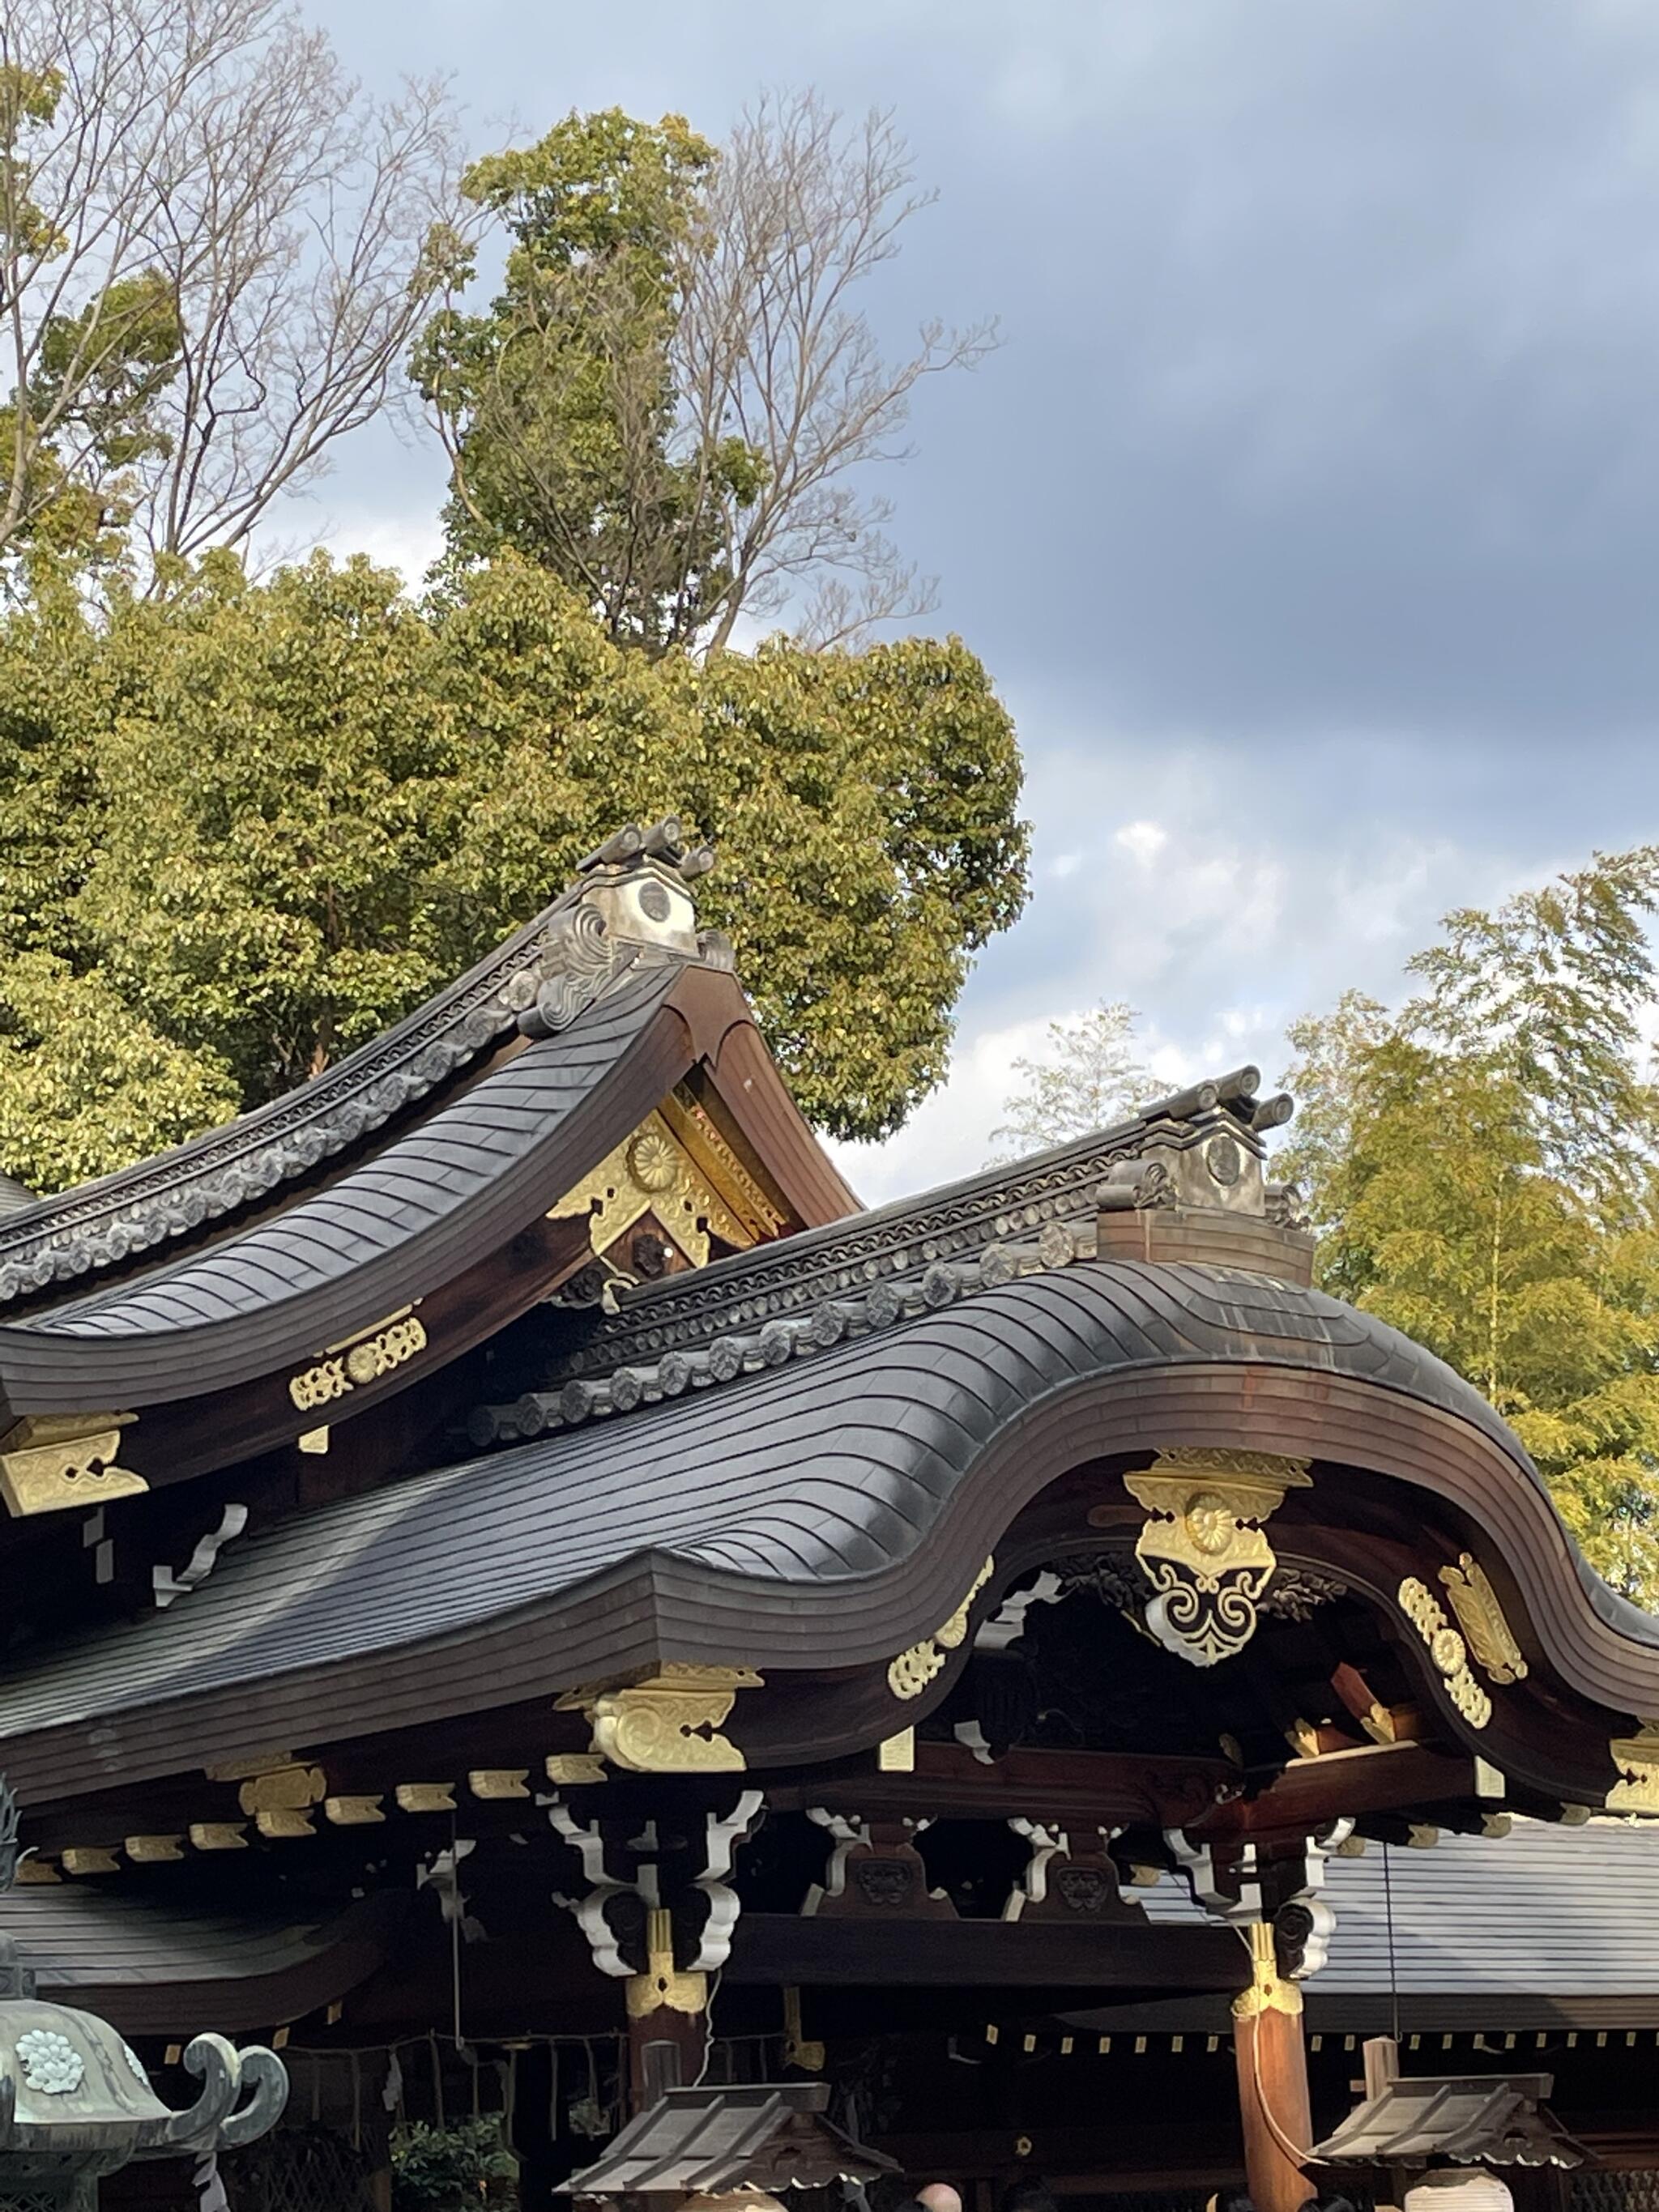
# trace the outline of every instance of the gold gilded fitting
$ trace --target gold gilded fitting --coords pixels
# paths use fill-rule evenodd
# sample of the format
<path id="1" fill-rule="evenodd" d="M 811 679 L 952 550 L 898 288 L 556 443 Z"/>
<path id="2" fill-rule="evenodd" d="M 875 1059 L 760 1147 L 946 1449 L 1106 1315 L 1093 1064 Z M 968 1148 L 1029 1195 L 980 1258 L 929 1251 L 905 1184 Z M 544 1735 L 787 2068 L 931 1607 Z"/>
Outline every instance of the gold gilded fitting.
<path id="1" fill-rule="evenodd" d="M 642 1772 L 743 1771 L 745 1763 L 742 1751 L 720 1733 L 741 1689 L 764 1686 L 761 1674 L 749 1668 L 671 1662 L 640 1680 L 617 1685 L 589 1685 L 568 1692 L 558 1700 L 557 1710 L 583 1711 L 592 1730 L 592 1753 L 616 1766 Z"/>
<path id="2" fill-rule="evenodd" d="M 146 1479 L 118 1465 L 120 1431 L 137 1419 L 131 1412 L 24 1417 L 0 1434 L 0 1495 L 12 1516 L 21 1517 L 72 1508 L 95 1507 L 113 1498 L 145 1492 L 149 1487 Z"/>
<path id="3" fill-rule="evenodd" d="M 1248 1927 L 1252 1966 L 1252 1985 L 1235 1996 L 1231 2008 L 1233 2017 L 1240 2021 L 1254 2019 L 1268 2011 L 1275 2011 L 1291 2017 L 1300 2015 L 1304 2008 L 1302 1993 L 1297 1984 L 1279 1974 L 1273 1931 L 1269 1923 L 1254 1922 Z"/>
<path id="4" fill-rule="evenodd" d="M 647 1969 L 629 1978 L 625 1986 L 626 2011 L 630 2019 L 644 2018 L 664 2008 L 692 2016 L 705 2011 L 707 2003 L 707 1975 L 701 1972 L 679 1972 L 674 1965 L 672 1917 L 666 1907 L 650 1910 L 647 1927 Z"/>
<path id="5" fill-rule="evenodd" d="M 659 1112 L 653 1111 L 635 1132 L 549 1210 L 547 1218 L 587 1218 L 590 1243 L 596 1255 L 602 1255 L 649 1212 L 688 1261 L 699 1267 L 708 1262 L 711 1232 L 741 1249 L 757 1239 L 698 1168 Z"/>
<path id="6" fill-rule="evenodd" d="M 1402 1613 L 1417 1630 L 1455 1709 L 1472 1727 L 1483 1729 L 1490 1722 L 1492 1709 L 1491 1697 L 1477 1680 L 1468 1663 L 1468 1648 L 1463 1635 L 1450 1625 L 1437 1598 L 1424 1583 L 1415 1577 L 1405 1578 L 1399 1586 L 1396 1601 Z"/>
<path id="7" fill-rule="evenodd" d="M 1209 1667 L 1243 1650 L 1256 1630 L 1259 1605 L 1278 1564 L 1264 1526 L 1289 1489 L 1311 1486 L 1308 1461 L 1273 1455 L 1223 1449 L 1161 1450 L 1151 1469 L 1124 1475 L 1125 1488 L 1148 1512 L 1134 1550 L 1156 1592 L 1145 1613 L 1146 1627 L 1164 1646 L 1196 1666 Z"/>
<path id="8" fill-rule="evenodd" d="M 972 1603 L 994 1572 L 994 1558 L 988 1555 L 961 1601 L 943 1624 L 930 1635 L 895 1656 L 888 1667 L 888 1686 L 896 1698 L 907 1701 L 919 1696 L 945 1668 L 948 1655 L 964 1643 Z"/>
<path id="9" fill-rule="evenodd" d="M 1441 1567 L 1439 1577 L 1469 1650 L 1478 1665 L 1494 1684 L 1509 1685 L 1528 1676 L 1528 1663 L 1508 1623 L 1488 1577 L 1469 1553 L 1464 1552 L 1455 1566 Z"/>
<path id="10" fill-rule="evenodd" d="M 1605 1802 L 1607 1811 L 1639 1814 L 1659 1814 L 1659 1720 L 1642 1719 L 1638 1735 L 1610 1740 L 1609 1753 L 1621 1777 L 1607 1793 Z"/>

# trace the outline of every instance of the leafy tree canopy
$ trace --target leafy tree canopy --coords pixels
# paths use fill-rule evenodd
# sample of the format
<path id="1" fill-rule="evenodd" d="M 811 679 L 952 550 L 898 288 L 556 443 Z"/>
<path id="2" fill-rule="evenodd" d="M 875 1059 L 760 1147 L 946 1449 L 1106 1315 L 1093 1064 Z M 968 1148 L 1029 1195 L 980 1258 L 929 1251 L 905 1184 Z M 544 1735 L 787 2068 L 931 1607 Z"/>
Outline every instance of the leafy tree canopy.
<path id="1" fill-rule="evenodd" d="M 1319 1265 L 1325 1286 L 1386 1319 L 1435 1351 L 1482 1389 L 1519 1432 L 1590 1559 L 1624 1590 L 1652 1601 L 1659 1592 L 1659 1117 L 1645 1065 L 1639 1018 L 1654 996 L 1654 958 L 1643 926 L 1659 890 L 1659 847 L 1607 857 L 1489 913 L 1467 909 L 1448 916 L 1442 940 L 1408 963 L 1422 989 L 1395 1013 L 1355 994 L 1291 1032 L 1297 1060 L 1285 1080 L 1299 1094 L 1298 1122 L 1279 1164 L 1304 1180 L 1323 1236 Z"/>
<path id="2" fill-rule="evenodd" d="M 479 160 L 463 176 L 464 193 L 501 230 L 506 264 L 499 290 L 482 309 L 468 301 L 477 259 L 470 244 L 450 258 L 445 297 L 417 340 L 410 365 L 453 463 L 447 523 L 451 575 L 509 549 L 544 566 L 576 592 L 612 639 L 650 651 L 728 644 L 738 615 L 771 616 L 808 592 L 799 627 L 813 643 L 848 642 L 878 622 L 924 611 L 932 600 L 883 533 L 887 507 L 862 488 L 866 469 L 903 451 L 896 440 L 921 379 L 978 359 L 992 339 L 989 325 L 958 332 L 927 322 L 910 356 L 885 359 L 860 305 L 859 286 L 898 249 L 900 231 L 929 197 L 914 191 L 908 149 L 880 112 L 850 127 L 811 94 L 761 100 L 719 149 L 675 114 L 648 125 L 615 109 L 566 116 L 535 143 Z"/>
<path id="3" fill-rule="evenodd" d="M 1020 910 L 1026 862 L 1016 740 L 981 666 L 959 642 L 912 640 L 857 654 L 772 645 L 753 657 L 653 660 L 622 649 L 548 570 L 511 557 L 470 574 L 440 604 L 417 608 L 390 573 L 320 556 L 255 586 L 228 556 L 210 556 L 168 600 L 118 600 L 98 625 L 69 597 L 13 612 L 0 629 L 0 1166 L 44 1189 L 125 1164 L 286 1088 L 381 1030 L 547 901 L 580 856 L 621 822 L 678 810 L 721 854 L 701 901 L 704 920 L 730 931 L 763 1024 L 805 1113 L 836 1133 L 870 1137 L 891 1128 L 944 1073 L 952 1006 L 973 952 Z"/>

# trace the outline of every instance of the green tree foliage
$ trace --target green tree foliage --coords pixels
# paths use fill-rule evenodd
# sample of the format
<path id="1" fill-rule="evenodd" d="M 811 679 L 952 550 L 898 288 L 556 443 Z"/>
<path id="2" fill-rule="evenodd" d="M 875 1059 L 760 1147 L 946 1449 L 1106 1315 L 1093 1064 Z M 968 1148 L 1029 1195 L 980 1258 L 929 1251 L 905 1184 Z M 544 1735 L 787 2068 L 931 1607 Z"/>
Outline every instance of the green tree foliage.
<path id="1" fill-rule="evenodd" d="M 671 457 L 678 403 L 670 360 L 684 258 L 700 219 L 697 187 L 715 161 L 714 149 L 675 115 L 647 126 L 615 110 L 566 118 L 534 146 L 478 161 L 463 179 L 467 197 L 502 222 L 511 241 L 501 289 L 484 314 L 465 314 L 451 301 L 427 325 L 413 359 L 415 380 L 453 439 L 452 493 L 446 518 L 451 549 L 464 564 L 510 547 L 542 564 L 582 596 L 615 638 L 655 647 L 702 627 L 707 598 L 722 588 L 714 504 L 699 497 L 706 471 L 738 491 L 754 465 L 739 440 Z M 458 285 L 474 273 L 470 256 L 453 273 Z"/>
<path id="2" fill-rule="evenodd" d="M 1017 1058 L 1011 1071 L 1021 1082 L 1005 1103 L 1006 1121 L 993 1132 L 995 1164 L 1083 1137 L 1126 1117 L 1152 1093 L 1153 1079 L 1133 1054 L 1134 1011 L 1123 1002 L 1102 1002 L 1084 1015 L 1048 1024 L 1046 1052 L 1038 1058 Z"/>
<path id="3" fill-rule="evenodd" d="M 897 250 L 900 230 L 927 198 L 912 191 L 908 149 L 882 113 L 850 127 L 811 94 L 762 100 L 719 150 L 674 114 L 649 125 L 614 109 L 566 117 L 534 144 L 480 160 L 463 177 L 465 194 L 505 235 L 501 289 L 481 313 L 463 303 L 477 267 L 471 250 L 452 258 L 446 298 L 415 347 L 410 370 L 443 437 L 453 466 L 447 520 L 452 575 L 508 549 L 539 563 L 577 592 L 612 639 L 649 650 L 728 643 L 738 613 L 773 615 L 807 591 L 798 628 L 815 643 L 844 642 L 931 603 L 881 532 L 887 509 L 861 489 L 866 465 L 893 457 L 915 385 L 927 374 L 978 359 L 992 333 L 925 324 L 911 356 L 884 360 L 859 304 L 859 286 Z"/>
<path id="4" fill-rule="evenodd" d="M 0 623 L 0 1165 L 41 1189 L 122 1164 L 302 1079 L 394 1020 L 548 900 L 580 856 L 621 822 L 679 810 L 721 856 L 700 901 L 705 921 L 730 931 L 768 1032 L 806 1113 L 838 1134 L 890 1130 L 945 1072 L 953 1003 L 973 951 L 1016 916 L 1024 892 L 1025 833 L 1016 815 L 1020 767 L 1012 726 L 977 661 L 957 641 L 909 641 L 858 655 L 775 647 L 698 666 L 624 651 L 546 569 L 511 559 L 472 573 L 432 607 L 410 605 L 390 573 L 320 556 L 255 586 L 228 556 L 211 558 L 167 601 L 119 600 L 99 625 L 67 598 Z"/>
<path id="5" fill-rule="evenodd" d="M 463 241 L 459 232 L 453 108 L 443 86 L 409 82 L 386 101 L 362 97 L 321 33 L 283 0 L 9 0 L 0 12 L 0 584 L 20 594 L 46 574 L 122 575 L 163 588 L 180 563 L 216 545 L 240 545 L 274 500 L 319 471 L 334 441 L 375 416 Z"/>
<path id="6" fill-rule="evenodd" d="M 1488 913 L 1467 909 L 1448 916 L 1442 940 L 1408 963 L 1422 989 L 1395 1014 L 1356 994 L 1291 1031 L 1297 1060 L 1286 1079 L 1304 1107 L 1279 1164 L 1303 1180 L 1324 1234 L 1319 1264 L 1324 1285 L 1420 1340 L 1481 1389 L 1522 1437 L 1589 1558 L 1620 1588 L 1652 1603 L 1659 1593 L 1659 1113 L 1644 1063 L 1640 1016 L 1654 998 L 1654 959 L 1643 926 L 1659 891 L 1659 848 L 1607 857 Z"/>
<path id="7" fill-rule="evenodd" d="M 518 2165 L 504 2139 L 501 2119 L 483 2115 L 443 2127 L 416 2122 L 396 2129 L 392 2142 L 392 2212 L 478 2212 L 483 2207 L 510 2207 L 517 2203 Z"/>

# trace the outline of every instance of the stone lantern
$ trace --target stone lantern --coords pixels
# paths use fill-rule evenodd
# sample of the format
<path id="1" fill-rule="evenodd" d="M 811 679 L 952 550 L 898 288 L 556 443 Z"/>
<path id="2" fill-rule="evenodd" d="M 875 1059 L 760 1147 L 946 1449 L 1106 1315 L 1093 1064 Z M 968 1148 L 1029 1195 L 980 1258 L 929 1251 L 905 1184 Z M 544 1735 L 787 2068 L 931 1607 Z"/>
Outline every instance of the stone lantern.
<path id="1" fill-rule="evenodd" d="M 184 2065 L 203 2082 L 202 2094 L 189 2109 L 175 2112 L 157 2099 L 142 2062 L 113 2027 L 94 2014 L 39 1999 L 33 1974 L 20 1960 L 15 1939 L 0 1934 L 0 2212 L 95 2212 L 98 2181 L 137 2158 L 191 2157 L 200 2160 L 258 2139 L 274 2126 L 286 2103 L 289 2084 L 283 2063 L 268 2048 L 238 2049 L 217 2034 L 198 2034 L 184 2053 Z M 0 1893 L 10 1887 L 17 1859 L 15 1802 L 0 1782 Z"/>

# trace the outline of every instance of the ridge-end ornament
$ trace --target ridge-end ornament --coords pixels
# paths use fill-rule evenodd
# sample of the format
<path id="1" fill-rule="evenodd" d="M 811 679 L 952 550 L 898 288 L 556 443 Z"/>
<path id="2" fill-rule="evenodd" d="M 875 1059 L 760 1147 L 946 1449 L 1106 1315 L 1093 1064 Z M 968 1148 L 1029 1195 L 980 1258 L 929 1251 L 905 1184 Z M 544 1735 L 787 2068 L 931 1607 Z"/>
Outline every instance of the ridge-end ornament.
<path id="1" fill-rule="evenodd" d="M 1197 1449 L 1161 1450 L 1152 1468 L 1124 1474 L 1125 1488 L 1148 1512 L 1134 1552 L 1155 1593 L 1143 1611 L 1146 1628 L 1162 1645 L 1194 1666 L 1209 1667 L 1241 1651 L 1256 1630 L 1259 1606 L 1279 1563 L 1264 1528 L 1290 1488 L 1311 1485 L 1307 1460 L 1247 1451 Z"/>

